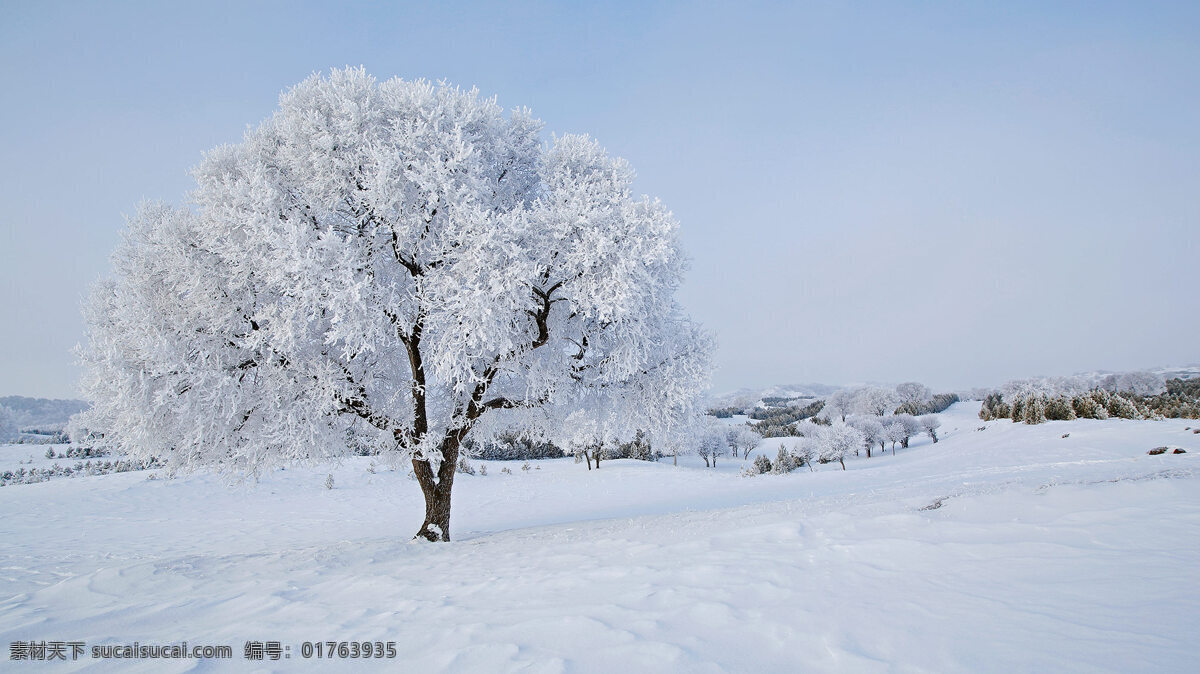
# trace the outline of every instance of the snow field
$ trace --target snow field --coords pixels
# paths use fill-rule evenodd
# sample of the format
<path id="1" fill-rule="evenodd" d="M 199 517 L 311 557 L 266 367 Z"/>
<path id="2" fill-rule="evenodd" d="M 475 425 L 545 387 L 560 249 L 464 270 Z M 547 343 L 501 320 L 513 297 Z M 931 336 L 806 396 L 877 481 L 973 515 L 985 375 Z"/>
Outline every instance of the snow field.
<path id="1" fill-rule="evenodd" d="M 1183 429 L 1196 421 L 1081 420 L 1032 426 L 972 419 L 978 404 L 962 403 L 944 413 L 939 444 L 923 438 L 893 457 L 858 458 L 781 476 L 737 477 L 742 460 L 725 457 L 710 471 L 697 459 L 604 462 L 598 472 L 567 460 L 530 462 L 541 469 L 521 472 L 519 462 L 489 462 L 487 477 L 458 476 L 450 545 L 408 543 L 421 518 L 420 491 L 401 471 L 366 472 L 370 459 L 273 472 L 258 484 L 229 488 L 215 475 L 148 480 L 145 473 L 125 473 L 0 488 L 0 513 L 6 546 L 0 550 L 0 640 L 59 639 L 98 643 L 181 642 L 240 645 L 248 639 L 277 640 L 292 646 L 293 659 L 276 663 L 176 661 L 82 662 L 55 668 L 133 671 L 325 671 L 335 664 L 349 670 L 578 672 L 949 671 L 1190 671 L 1200 653 L 1194 634 L 1200 613 L 1200 488 L 1194 469 L 1200 438 Z M 323 662 L 298 658 L 299 642 L 330 639 L 396 641 L 401 661 Z M 1188 454 L 1147 457 L 1145 450 L 1160 445 L 1186 448 Z M 769 439 L 756 450 L 773 458 L 781 440 Z M 332 471 L 335 489 L 322 487 Z"/>

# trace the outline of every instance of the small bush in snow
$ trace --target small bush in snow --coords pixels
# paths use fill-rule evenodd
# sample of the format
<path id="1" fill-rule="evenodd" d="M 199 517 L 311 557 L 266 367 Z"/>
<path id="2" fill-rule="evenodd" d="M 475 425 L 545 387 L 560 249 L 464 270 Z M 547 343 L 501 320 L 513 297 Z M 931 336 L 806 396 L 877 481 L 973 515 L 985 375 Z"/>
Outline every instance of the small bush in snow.
<path id="1" fill-rule="evenodd" d="M 328 474 L 326 479 L 324 485 L 327 490 L 332 490 L 334 487 L 334 479 L 332 474 Z"/>
<path id="2" fill-rule="evenodd" d="M 485 464 L 481 464 L 479 468 L 479 475 L 482 476 L 486 476 L 487 474 L 487 469 Z"/>
<path id="3" fill-rule="evenodd" d="M 455 470 L 459 473 L 471 475 L 476 475 L 475 470 L 469 463 L 465 457 L 460 457 Z"/>
<path id="4" fill-rule="evenodd" d="M 770 469 L 773 474 L 781 474 L 790 473 L 802 464 L 793 455 L 789 453 L 785 447 L 781 445 L 778 451 L 776 459 Z"/>
<path id="5" fill-rule="evenodd" d="M 521 466 L 521 470 L 527 472 L 531 470 L 531 465 L 527 462 L 526 462 Z"/>
<path id="6" fill-rule="evenodd" d="M 146 461 L 133 461 L 129 460 L 76 462 L 74 467 L 66 467 L 56 464 L 48 468 L 34 468 L 0 472 L 0 486 L 19 484 L 32 484 L 47 481 L 55 478 L 97 475 L 135 471 L 162 467 L 164 465 L 156 459 Z"/>
<path id="7" fill-rule="evenodd" d="M 772 463 L 769 458 L 764 455 L 755 456 L 753 463 L 754 471 L 758 474 L 763 474 L 771 472 L 772 468 Z"/>
<path id="8" fill-rule="evenodd" d="M 510 468 L 506 467 L 501 468 L 501 473 L 510 475 L 513 474 Z"/>

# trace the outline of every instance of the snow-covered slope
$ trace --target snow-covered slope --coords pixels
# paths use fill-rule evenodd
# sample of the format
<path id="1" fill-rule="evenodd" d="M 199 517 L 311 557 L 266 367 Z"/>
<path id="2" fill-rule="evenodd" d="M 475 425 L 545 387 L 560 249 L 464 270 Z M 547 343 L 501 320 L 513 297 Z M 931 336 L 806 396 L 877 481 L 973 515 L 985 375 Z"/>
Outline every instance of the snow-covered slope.
<path id="1" fill-rule="evenodd" d="M 90 644 L 179 642 L 233 645 L 238 669 L 244 641 L 272 639 L 291 646 L 291 660 L 261 663 L 263 671 L 328 670 L 333 663 L 300 658 L 300 642 L 320 640 L 395 641 L 403 671 L 1081 671 L 1190 671 L 1200 654 L 1194 634 L 1200 615 L 1200 481 L 1195 474 L 1200 444 L 1196 421 L 1057 421 L 1037 426 L 974 419 L 977 404 L 962 403 L 943 414 L 942 442 L 922 439 L 893 456 L 854 460 L 780 476 L 737 477 L 741 459 L 725 459 L 712 471 L 685 457 L 678 466 L 614 460 L 591 472 L 569 460 L 533 462 L 538 470 L 522 471 L 519 463 L 489 463 L 487 476 L 458 477 L 451 544 L 418 545 L 407 542 L 421 518 L 420 490 L 400 471 L 367 469 L 370 459 L 273 473 L 257 485 L 228 488 L 214 475 L 148 480 L 145 472 L 70 479 L 0 488 L 0 640 L 81 640 Z M 143 671 L 186 671 L 194 662 L 141 661 Z M 129 670 L 131 663 L 88 660 L 73 665 Z M 397 669 L 398 661 L 355 662 L 355 669 Z M 1184 447 L 1188 454 L 1146 455 L 1158 445 Z M 781 439 L 757 449 L 773 457 Z M 322 487 L 330 471 L 336 488 Z"/>

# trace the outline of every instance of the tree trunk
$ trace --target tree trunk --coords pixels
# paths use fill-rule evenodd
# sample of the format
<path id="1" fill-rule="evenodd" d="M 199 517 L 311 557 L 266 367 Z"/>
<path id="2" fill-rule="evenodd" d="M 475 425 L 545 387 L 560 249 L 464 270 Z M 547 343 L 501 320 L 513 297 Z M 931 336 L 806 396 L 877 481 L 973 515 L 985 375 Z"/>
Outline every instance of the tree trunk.
<path id="1" fill-rule="evenodd" d="M 845 472 L 846 468 L 844 463 L 844 459 L 843 457 L 839 457 L 839 462 L 840 462 L 843 469 Z"/>
<path id="2" fill-rule="evenodd" d="M 590 471 L 592 470 L 591 457 L 590 452 L 584 450 L 583 455 L 587 464 L 588 470 Z"/>
<path id="3" fill-rule="evenodd" d="M 707 456 L 706 455 L 702 455 L 703 460 L 704 459 L 706 466 L 706 467 L 710 467 L 709 461 Z"/>
<path id="4" fill-rule="evenodd" d="M 442 442 L 442 451 L 443 459 L 435 479 L 432 467 L 428 460 L 412 460 L 414 473 L 421 488 L 425 501 L 425 516 L 423 524 L 413 538 L 423 538 L 431 542 L 450 542 L 450 528 L 451 494 L 459 451 L 459 441 L 453 433 Z"/>
<path id="5" fill-rule="evenodd" d="M 871 447 L 869 444 L 866 449 L 868 458 L 872 458 L 872 452 Z"/>
<path id="6" fill-rule="evenodd" d="M 597 470 L 600 468 L 601 457 L 601 453 L 598 449 L 594 454 L 595 466 Z"/>

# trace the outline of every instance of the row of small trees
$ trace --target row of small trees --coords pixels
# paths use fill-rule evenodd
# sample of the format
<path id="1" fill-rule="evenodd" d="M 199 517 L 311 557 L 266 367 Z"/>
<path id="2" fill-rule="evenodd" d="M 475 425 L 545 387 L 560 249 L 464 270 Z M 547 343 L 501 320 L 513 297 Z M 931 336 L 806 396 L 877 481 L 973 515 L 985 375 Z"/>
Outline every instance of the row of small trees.
<path id="1" fill-rule="evenodd" d="M 1165 391 L 1154 395 L 1145 396 L 1130 392 L 1114 392 L 1101 388 L 1070 395 L 1063 394 L 1053 395 L 1038 391 L 1023 391 L 1007 394 L 996 391 L 984 397 L 979 415 L 982 420 L 1006 419 L 1031 424 L 1057 420 L 1122 418 L 1126 419 L 1169 418 L 1200 418 L 1200 381 L 1172 379 L 1164 387 Z"/>
<path id="2" fill-rule="evenodd" d="M 904 382 L 893 388 L 882 386 L 866 386 L 836 391 L 826 399 L 822 416 L 830 419 L 839 418 L 845 422 L 850 415 L 884 416 L 893 413 L 904 413 L 912 415 L 933 414 L 943 411 L 960 399 L 954 394 L 935 394 L 926 386 L 917 382 Z"/>
<path id="3" fill-rule="evenodd" d="M 925 432 L 936 443 L 940 421 L 934 414 L 917 418 L 910 415 L 896 415 L 883 424 L 874 417 L 854 416 L 844 421 L 836 420 L 827 426 L 805 421 L 797 425 L 800 438 L 789 447 L 781 443 L 774 461 L 763 455 L 756 456 L 753 465 L 743 471 L 748 474 L 785 473 L 806 465 L 811 466 L 814 460 L 820 463 L 838 462 L 844 470 L 846 456 L 851 453 L 858 455 L 865 450 L 869 458 L 876 443 L 883 450 L 887 442 L 891 442 L 894 455 L 896 443 L 906 448 L 911 438 Z"/>

